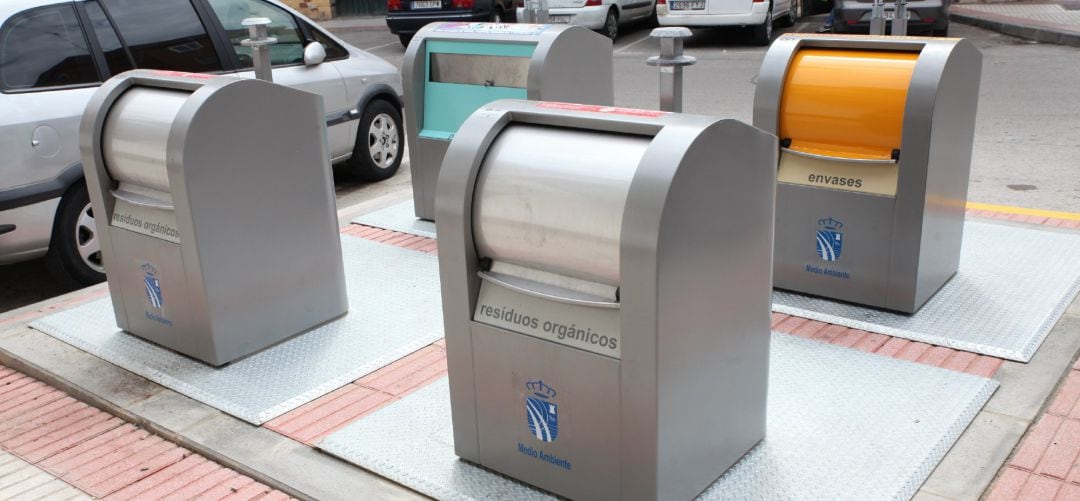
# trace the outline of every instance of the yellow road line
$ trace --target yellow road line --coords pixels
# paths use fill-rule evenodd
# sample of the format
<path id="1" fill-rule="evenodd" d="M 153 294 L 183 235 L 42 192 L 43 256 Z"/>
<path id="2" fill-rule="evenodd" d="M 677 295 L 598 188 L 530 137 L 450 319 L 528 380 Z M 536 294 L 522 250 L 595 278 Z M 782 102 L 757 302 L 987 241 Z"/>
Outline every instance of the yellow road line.
<path id="1" fill-rule="evenodd" d="M 984 210 L 1001 212 L 1035 216 L 1068 220 L 1080 221 L 1080 213 L 1062 212 L 1027 208 L 1010 206 L 997 205 L 973 202 L 968 202 L 966 208 L 976 210 Z"/>

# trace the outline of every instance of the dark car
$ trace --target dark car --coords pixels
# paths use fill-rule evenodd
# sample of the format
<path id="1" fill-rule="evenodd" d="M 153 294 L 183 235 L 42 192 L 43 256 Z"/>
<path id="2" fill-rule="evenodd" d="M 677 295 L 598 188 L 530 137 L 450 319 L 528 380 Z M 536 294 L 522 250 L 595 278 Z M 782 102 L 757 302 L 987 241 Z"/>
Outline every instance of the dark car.
<path id="1" fill-rule="evenodd" d="M 938 36 L 948 36 L 948 17 L 947 10 L 950 0 L 909 0 L 907 4 L 908 16 L 908 23 L 907 34 L 913 35 L 922 34 Z M 836 0 L 836 18 L 833 25 L 834 32 L 841 33 L 869 33 L 871 11 L 873 4 L 872 0 Z M 895 1 L 885 1 L 886 33 L 891 33 L 891 20 L 895 11 Z"/>
<path id="2" fill-rule="evenodd" d="M 403 46 L 407 46 L 415 33 L 428 23 L 440 21 L 463 22 L 515 22 L 515 0 L 387 0 L 387 11 L 386 22 L 391 32 L 398 35 Z"/>

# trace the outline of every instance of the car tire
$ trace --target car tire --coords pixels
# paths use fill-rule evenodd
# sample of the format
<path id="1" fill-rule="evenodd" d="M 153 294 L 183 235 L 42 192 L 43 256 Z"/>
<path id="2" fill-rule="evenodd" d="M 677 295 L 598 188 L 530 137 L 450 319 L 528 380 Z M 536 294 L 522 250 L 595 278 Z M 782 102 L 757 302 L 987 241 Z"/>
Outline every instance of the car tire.
<path id="1" fill-rule="evenodd" d="M 386 100 L 376 99 L 371 101 L 365 109 L 360 120 L 353 154 L 346 164 L 351 175 L 359 180 L 372 182 L 387 179 L 396 173 L 401 164 L 405 141 L 400 111 Z"/>
<path id="2" fill-rule="evenodd" d="M 402 46 L 407 48 L 411 41 L 414 35 L 410 35 L 400 34 L 398 36 L 400 42 Z"/>
<path id="3" fill-rule="evenodd" d="M 489 22 L 494 23 L 504 23 L 502 8 L 498 6 L 494 6 L 491 13 L 490 17 Z"/>
<path id="4" fill-rule="evenodd" d="M 934 29 L 931 34 L 935 37 L 948 37 L 949 28 L 947 24 L 944 28 L 938 29 Z"/>
<path id="5" fill-rule="evenodd" d="M 772 4 L 770 3 L 766 18 L 762 24 L 754 27 L 753 30 L 752 40 L 755 45 L 766 46 L 770 44 L 772 36 L 773 26 Z"/>
<path id="6" fill-rule="evenodd" d="M 66 285 L 82 287 L 105 281 L 104 265 L 101 257 L 100 236 L 96 228 L 93 209 L 90 204 L 86 182 L 78 181 L 61 199 L 53 226 L 52 236 L 46 258 L 49 271 L 57 280 Z"/>
<path id="7" fill-rule="evenodd" d="M 786 15 L 780 19 L 780 25 L 783 27 L 790 27 L 795 25 L 798 19 L 796 9 L 795 2 L 798 0 L 792 0 L 791 4 L 789 5 L 789 9 Z"/>
<path id="8" fill-rule="evenodd" d="M 605 22 L 601 33 L 613 41 L 617 38 L 619 30 L 618 23 L 618 13 L 615 7 L 609 8 L 609 10 L 605 18 Z"/>

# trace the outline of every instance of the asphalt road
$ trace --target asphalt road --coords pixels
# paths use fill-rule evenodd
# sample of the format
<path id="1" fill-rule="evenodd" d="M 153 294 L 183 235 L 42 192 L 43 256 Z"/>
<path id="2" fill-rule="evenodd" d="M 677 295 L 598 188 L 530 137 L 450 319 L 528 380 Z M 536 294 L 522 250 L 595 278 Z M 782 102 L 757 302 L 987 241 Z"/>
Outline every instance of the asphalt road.
<path id="1" fill-rule="evenodd" d="M 1080 213 L 1080 142 L 1075 138 L 1080 128 L 1080 95 L 1076 90 L 1080 77 L 1080 49 L 1030 42 L 955 23 L 951 26 L 952 35 L 971 39 L 985 55 L 969 198 L 973 201 Z M 700 30 L 686 43 L 687 53 L 698 58 L 698 63 L 685 71 L 684 110 L 690 112 L 751 121 L 754 80 L 766 49 L 750 45 L 749 32 L 737 30 Z M 626 27 L 615 45 L 615 101 L 620 107 L 657 108 L 657 68 L 646 66 L 644 59 L 658 52 L 658 43 L 648 37 L 649 30 L 646 26 Z M 52 280 L 41 260 L 17 265 L 0 266 L 0 313 L 69 291 L 70 287 Z M 408 197 L 409 178 L 407 164 L 393 179 L 374 184 L 359 183 L 338 172 L 335 176 L 340 214 L 343 223 L 356 213 Z M 396 37 L 383 29 L 339 29 L 335 32 L 347 41 L 400 66 L 404 52 Z M 824 19 L 824 15 L 806 19 L 786 31 L 814 31 Z"/>

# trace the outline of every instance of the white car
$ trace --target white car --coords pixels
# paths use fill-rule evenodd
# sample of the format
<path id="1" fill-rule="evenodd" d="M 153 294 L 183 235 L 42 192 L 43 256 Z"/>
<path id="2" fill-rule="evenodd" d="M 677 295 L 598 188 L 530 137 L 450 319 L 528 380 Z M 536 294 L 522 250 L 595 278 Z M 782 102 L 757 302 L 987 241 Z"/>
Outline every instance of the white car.
<path id="1" fill-rule="evenodd" d="M 747 26 L 753 27 L 753 42 L 758 45 L 768 45 L 772 38 L 773 24 L 778 21 L 784 26 L 792 26 L 801 15 L 801 2 L 797 0 L 659 0 L 657 7 L 657 15 L 658 23 L 663 26 L 708 27 Z"/>
<path id="2" fill-rule="evenodd" d="M 618 35 L 620 26 L 637 21 L 656 17 L 656 0 L 548 0 L 549 24 L 571 24 L 583 26 L 598 31 L 614 41 Z M 523 7 L 518 7 L 516 11 L 517 19 L 522 20 L 525 16 Z"/>
<path id="3" fill-rule="evenodd" d="M 247 17 L 270 17 L 270 32 L 279 42 L 271 47 L 274 81 L 322 95 L 328 117 L 338 117 L 341 123 L 328 127 L 328 145 L 334 162 L 347 162 L 352 174 L 369 181 L 391 177 L 400 165 L 404 145 L 400 73 L 395 66 L 343 42 L 276 0 L 5 0 L 0 3 L 0 185 L 0 265 L 46 256 L 57 275 L 83 285 L 103 280 L 104 276 L 93 211 L 89 204 L 79 152 L 78 130 L 82 113 L 97 87 L 111 76 L 137 67 L 253 77 L 251 50 L 239 43 L 249 35 L 240 22 Z M 350 110 L 359 110 L 360 120 L 348 120 Z"/>

